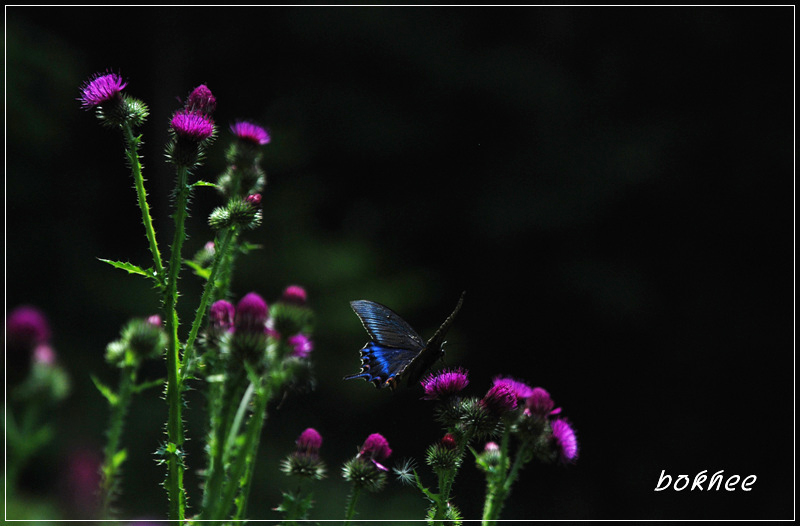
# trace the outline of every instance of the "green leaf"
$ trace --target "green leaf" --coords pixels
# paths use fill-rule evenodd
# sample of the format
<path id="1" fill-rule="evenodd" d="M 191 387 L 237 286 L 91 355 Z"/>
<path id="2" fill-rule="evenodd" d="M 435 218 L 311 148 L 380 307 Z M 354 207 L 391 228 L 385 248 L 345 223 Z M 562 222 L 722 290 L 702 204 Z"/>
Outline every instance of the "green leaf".
<path id="1" fill-rule="evenodd" d="M 218 186 L 217 184 L 205 181 L 200 180 L 196 182 L 191 186 L 199 187 L 197 186 L 204 187 L 212 187 L 217 188 Z"/>
<path id="2" fill-rule="evenodd" d="M 254 244 L 247 242 L 243 242 L 239 247 L 239 252 L 245 255 L 255 250 L 259 250 L 263 248 L 263 245 L 258 244 Z"/>
<path id="3" fill-rule="evenodd" d="M 158 379 L 142 383 L 135 386 L 133 390 L 134 393 L 139 393 L 153 387 L 158 387 L 164 385 L 165 380 L 163 377 Z"/>
<path id="4" fill-rule="evenodd" d="M 114 393 L 111 389 L 100 382 L 94 375 L 90 375 L 93 382 L 96 387 L 100 392 L 108 401 L 110 405 L 115 406 L 118 402 L 119 399 L 116 393 Z"/>
<path id="5" fill-rule="evenodd" d="M 144 269 L 140 267 L 129 262 L 112 261 L 107 259 L 97 258 L 101 261 L 107 263 L 116 268 L 122 269 L 127 271 L 128 273 L 141 275 L 149 278 L 156 279 L 155 273 L 152 268 Z"/>
<path id="6" fill-rule="evenodd" d="M 208 280 L 210 276 L 211 272 L 211 268 L 205 268 L 192 260 L 184 260 L 184 264 L 194 270 L 195 274 L 203 279 Z"/>
<path id="7" fill-rule="evenodd" d="M 111 464 L 115 470 L 120 467 L 125 460 L 127 456 L 127 452 L 124 448 L 114 454 L 111 460 Z"/>

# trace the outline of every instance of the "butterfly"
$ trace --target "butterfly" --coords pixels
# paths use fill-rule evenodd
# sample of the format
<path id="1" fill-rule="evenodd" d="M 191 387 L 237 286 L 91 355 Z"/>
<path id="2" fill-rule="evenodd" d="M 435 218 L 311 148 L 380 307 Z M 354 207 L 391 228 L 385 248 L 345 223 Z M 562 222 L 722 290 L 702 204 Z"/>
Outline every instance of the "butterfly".
<path id="1" fill-rule="evenodd" d="M 360 351 L 362 364 L 360 373 L 346 376 L 344 380 L 361 378 L 374 383 L 377 388 L 388 387 L 393 390 L 405 379 L 407 387 L 417 382 L 425 371 L 444 355 L 443 347 L 445 335 L 462 305 L 465 293 L 462 293 L 456 307 L 426 344 L 409 324 L 396 313 L 384 305 L 367 300 L 360 300 L 349 302 L 352 308 L 361 321 L 371 339 Z"/>

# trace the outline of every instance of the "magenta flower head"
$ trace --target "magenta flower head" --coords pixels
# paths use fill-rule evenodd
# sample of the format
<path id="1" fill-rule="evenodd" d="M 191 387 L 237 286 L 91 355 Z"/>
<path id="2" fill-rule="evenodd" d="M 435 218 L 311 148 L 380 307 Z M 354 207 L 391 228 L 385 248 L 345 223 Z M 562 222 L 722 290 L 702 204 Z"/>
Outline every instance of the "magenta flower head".
<path id="1" fill-rule="evenodd" d="M 307 294 L 304 288 L 298 285 L 289 285 L 283 292 L 281 298 L 281 302 L 302 306 L 306 305 L 307 298 Z"/>
<path id="2" fill-rule="evenodd" d="M 185 105 L 185 109 L 191 112 L 199 112 L 205 115 L 209 116 L 215 111 L 217 103 L 216 99 L 208 87 L 203 84 L 194 89 L 188 98 Z"/>
<path id="3" fill-rule="evenodd" d="M 313 454 L 318 454 L 322 444 L 322 436 L 313 428 L 308 428 L 300 434 L 296 442 L 298 452 Z"/>
<path id="4" fill-rule="evenodd" d="M 494 380 L 494 385 L 502 384 L 508 386 L 515 394 L 518 400 L 526 399 L 533 394 L 533 388 L 524 383 L 509 377 L 496 377 Z"/>
<path id="5" fill-rule="evenodd" d="M 552 422 L 552 431 L 553 441 L 556 447 L 560 460 L 566 463 L 573 462 L 577 459 L 578 453 L 578 445 L 575 433 L 570 424 L 565 419 L 557 419 Z"/>
<path id="6" fill-rule="evenodd" d="M 313 344 L 309 337 L 301 333 L 298 333 L 288 338 L 287 343 L 292 347 L 291 357 L 306 358 L 310 354 L 313 349 Z"/>
<path id="7" fill-rule="evenodd" d="M 532 394 L 525 400 L 525 414 L 538 418 L 543 419 L 561 412 L 560 408 L 554 409 L 555 405 L 549 394 L 544 388 L 537 387 L 532 390 Z"/>
<path id="8" fill-rule="evenodd" d="M 265 334 L 266 324 L 268 317 L 268 306 L 261 296 L 254 292 L 251 292 L 244 296 L 236 306 L 234 318 L 234 328 L 237 333 L 242 332 L 254 334 Z"/>
<path id="9" fill-rule="evenodd" d="M 233 326 L 234 322 L 235 308 L 231 303 L 225 300 L 218 300 L 209 308 L 209 327 L 214 331 L 220 334 L 229 331 Z"/>
<path id="10" fill-rule="evenodd" d="M 262 198 L 261 194 L 257 193 L 246 196 L 245 201 L 254 207 L 258 207 L 260 205 Z"/>
<path id="11" fill-rule="evenodd" d="M 249 121 L 237 121 L 231 125 L 231 131 L 242 141 L 256 145 L 263 145 L 269 143 L 271 139 L 268 132 L 262 127 Z"/>
<path id="12" fill-rule="evenodd" d="M 380 463 L 386 460 L 391 455 L 392 451 L 387 440 L 382 435 L 375 433 L 368 436 L 361 449 L 358 456 L 370 460 L 380 469 L 387 472 L 389 470 Z"/>
<path id="13" fill-rule="evenodd" d="M 479 402 L 482 407 L 495 417 L 499 417 L 510 411 L 514 410 L 517 406 L 517 398 L 516 393 L 509 385 L 502 383 L 494 385 Z"/>
<path id="14" fill-rule="evenodd" d="M 8 345 L 15 348 L 26 349 L 31 350 L 40 344 L 46 343 L 50 340 L 51 334 L 49 324 L 45 316 L 40 310 L 32 306 L 26 305 L 15 308 L 8 316 L 6 323 L 6 336 Z"/>
<path id="15" fill-rule="evenodd" d="M 432 373 L 420 382 L 426 394 L 421 399 L 430 400 L 439 400 L 448 398 L 464 389 L 468 384 L 467 371 L 461 368 L 457 368 L 450 370 L 444 370 L 437 373 Z"/>
<path id="16" fill-rule="evenodd" d="M 281 464 L 281 468 L 285 473 L 302 477 L 306 477 L 319 480 L 325 476 L 326 466 L 318 454 L 322 444 L 322 437 L 314 428 L 308 428 L 301 433 L 296 442 L 296 451 L 287 457 Z"/>
<path id="17" fill-rule="evenodd" d="M 170 128 L 179 139 L 184 139 L 192 142 L 199 143 L 210 139 L 214 133 L 214 123 L 212 119 L 200 111 L 191 111 L 184 109 L 178 111 L 174 114 L 170 123 Z"/>
<path id="18" fill-rule="evenodd" d="M 128 85 L 119 74 L 110 73 L 98 73 L 94 75 L 81 86 L 81 97 L 77 99 L 81 102 L 82 108 L 88 110 L 113 100 L 119 100 L 121 96 L 121 91 Z"/>

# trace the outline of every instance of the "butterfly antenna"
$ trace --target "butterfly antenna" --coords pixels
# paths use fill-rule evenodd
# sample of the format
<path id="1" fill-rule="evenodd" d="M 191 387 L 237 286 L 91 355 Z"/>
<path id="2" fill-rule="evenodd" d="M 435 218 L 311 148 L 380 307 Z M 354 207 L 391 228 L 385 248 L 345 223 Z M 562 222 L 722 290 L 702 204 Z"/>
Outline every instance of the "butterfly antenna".
<path id="1" fill-rule="evenodd" d="M 439 347 L 443 344 L 446 333 L 462 306 L 465 294 L 465 290 L 461 295 L 459 300 L 454 310 L 442 324 L 433 336 L 428 342 L 428 348 L 432 345 Z"/>

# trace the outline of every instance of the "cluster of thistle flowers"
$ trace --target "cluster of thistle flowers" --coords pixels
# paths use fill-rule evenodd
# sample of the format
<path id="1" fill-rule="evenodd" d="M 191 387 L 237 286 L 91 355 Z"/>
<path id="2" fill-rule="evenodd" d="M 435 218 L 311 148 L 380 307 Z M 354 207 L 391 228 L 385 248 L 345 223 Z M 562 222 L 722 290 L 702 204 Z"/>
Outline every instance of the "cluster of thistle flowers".
<path id="1" fill-rule="evenodd" d="M 259 293 L 251 292 L 240 299 L 236 306 L 224 299 L 214 302 L 209 310 L 208 325 L 202 342 L 206 350 L 202 358 L 207 374 L 224 374 L 229 363 L 234 367 L 243 367 L 247 364 L 261 370 L 277 360 L 287 360 L 295 366 L 309 367 L 310 363 L 306 360 L 313 349 L 313 342 L 310 336 L 313 322 L 312 312 L 307 305 L 307 295 L 303 286 L 291 285 L 284 290 L 279 300 L 270 307 Z"/>
<path id="2" fill-rule="evenodd" d="M 238 238 L 241 232 L 261 225 L 261 192 L 266 178 L 260 167 L 261 146 L 271 141 L 266 129 L 247 121 L 236 121 L 230 128 L 235 138 L 227 152 L 228 167 L 215 184 L 189 180 L 190 173 L 201 164 L 206 148 L 215 140 L 217 131 L 213 116 L 218 102 L 205 84 L 192 90 L 182 107 L 173 113 L 168 124 L 171 138 L 167 146 L 167 158 L 176 168 L 174 234 L 169 262 L 163 263 L 150 215 L 138 151 L 142 139 L 133 131 L 148 118 L 148 106 L 123 91 L 128 84 L 115 72 L 95 74 L 81 88 L 80 103 L 85 110 L 93 109 L 103 125 L 121 130 L 154 264 L 149 269 L 131 263 L 105 261 L 113 266 L 154 280 L 163 296 L 166 342 L 153 329 L 157 324 L 135 319 L 123 330 L 122 339 L 107 346 L 107 359 L 123 370 L 118 394 L 94 380 L 113 408 L 106 456 L 107 478 L 112 479 L 125 455 L 119 448 L 119 436 L 130 395 L 144 388 L 135 384 L 135 371 L 141 359 L 166 351 L 168 419 L 166 444 L 159 450 L 167 466 L 166 487 L 170 505 L 170 518 L 183 519 L 187 500 L 183 484 L 184 467 L 183 394 L 188 380 L 207 379 L 211 413 L 210 464 L 211 490 L 204 493 L 203 514 L 216 519 L 224 517 L 237 497 L 237 518 L 243 515 L 252 470 L 248 466 L 256 450 L 268 402 L 277 391 L 295 381 L 312 346 L 309 336 L 310 316 L 302 289 L 286 296 L 270 309 L 258 294 L 247 294 L 235 308 L 223 299 L 207 309 L 212 300 L 229 297 L 234 260 L 252 247 Z M 208 221 L 217 236 L 191 261 L 185 261 L 181 255 L 190 195 L 196 186 L 213 186 L 225 197 L 225 205 L 214 209 Z M 179 274 L 184 263 L 207 281 L 186 342 L 180 343 L 177 311 Z M 211 320 L 203 342 L 206 353 L 199 358 L 195 349 L 196 337 L 207 312 Z M 116 483 L 110 479 L 103 488 L 108 505 Z M 248 435 L 235 449 L 223 440 L 240 435 Z M 242 418 L 249 406 L 257 416 L 244 423 Z M 215 333 L 230 318 L 227 329 Z"/>
<path id="3" fill-rule="evenodd" d="M 560 417 L 561 409 L 556 407 L 548 392 L 540 387 L 533 388 L 518 380 L 506 377 L 495 377 L 492 386 L 482 398 L 461 397 L 460 393 L 468 384 L 468 372 L 460 367 L 430 375 L 421 381 L 425 394 L 423 399 L 440 401 L 436 409 L 437 417 L 449 431 L 442 440 L 441 449 L 448 450 L 461 437 L 468 435 L 476 438 L 494 436 L 502 431 L 498 424 L 509 426 L 511 433 L 534 443 L 536 458 L 549 463 L 559 460 L 565 463 L 576 461 L 578 450 L 576 437 L 570 422 Z M 489 442 L 485 445 L 490 452 L 496 449 L 496 443 Z"/>
<path id="4" fill-rule="evenodd" d="M 481 452 L 472 450 L 479 468 L 487 473 L 487 507 L 491 503 L 491 514 L 483 516 L 486 521 L 495 519 L 506 497 L 522 466 L 533 459 L 548 463 L 559 461 L 569 463 L 577 460 L 578 446 L 574 430 L 568 421 L 560 417 L 561 409 L 556 408 L 549 394 L 540 387 L 532 388 L 523 382 L 507 377 L 495 377 L 492 386 L 482 398 L 461 396 L 461 392 L 469 383 L 467 370 L 456 368 L 430 374 L 420 382 L 425 392 L 423 399 L 436 401 L 435 415 L 445 429 L 444 437 L 427 449 L 426 462 L 440 478 L 440 494 L 425 493 L 433 502 L 430 518 L 457 517 L 458 510 L 448 502 L 455 474 L 463 461 L 465 450 L 472 440 L 501 438 L 501 445 L 490 439 Z M 512 455 L 511 446 L 512 436 L 516 443 L 516 450 Z M 400 477 L 409 475 L 399 472 Z"/>

